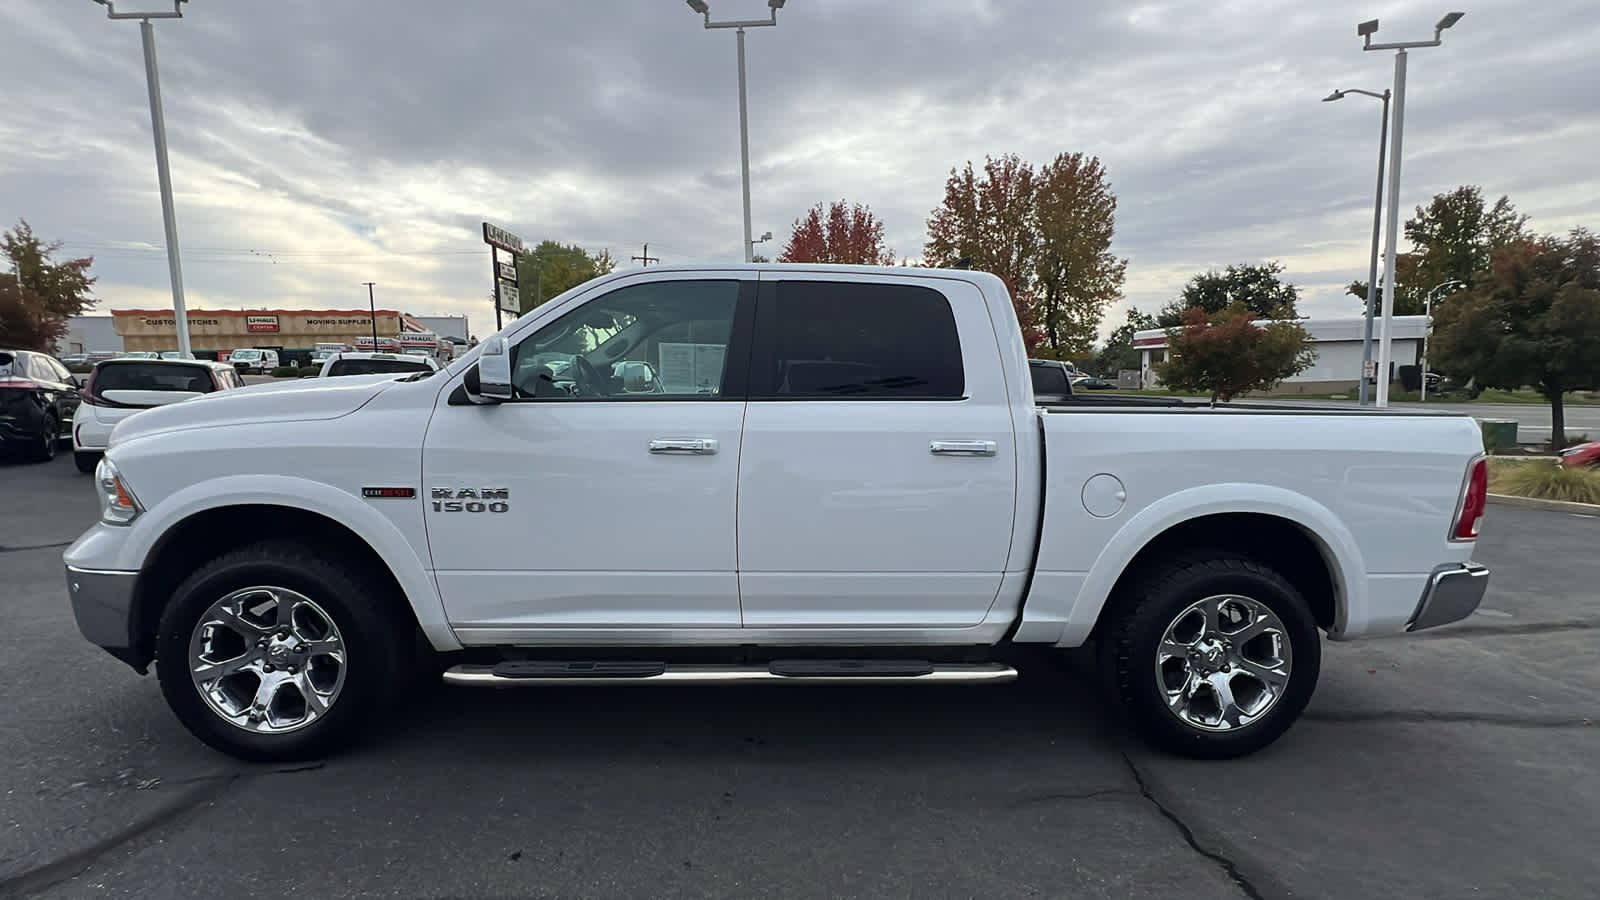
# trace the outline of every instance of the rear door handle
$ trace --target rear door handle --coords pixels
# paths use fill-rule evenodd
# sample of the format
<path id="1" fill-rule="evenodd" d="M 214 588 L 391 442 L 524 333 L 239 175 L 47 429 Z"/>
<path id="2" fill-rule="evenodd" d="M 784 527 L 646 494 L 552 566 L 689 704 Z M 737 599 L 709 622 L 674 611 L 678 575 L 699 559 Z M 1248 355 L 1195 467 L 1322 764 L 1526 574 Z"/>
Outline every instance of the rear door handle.
<path id="1" fill-rule="evenodd" d="M 649 452 L 660 454 L 678 454 L 707 455 L 716 454 L 718 447 L 718 440 L 703 438 L 688 438 L 686 439 L 651 439 L 648 444 Z"/>
<path id="2" fill-rule="evenodd" d="M 994 441 L 986 440 L 935 440 L 930 442 L 930 452 L 936 455 L 996 456 L 997 446 Z"/>

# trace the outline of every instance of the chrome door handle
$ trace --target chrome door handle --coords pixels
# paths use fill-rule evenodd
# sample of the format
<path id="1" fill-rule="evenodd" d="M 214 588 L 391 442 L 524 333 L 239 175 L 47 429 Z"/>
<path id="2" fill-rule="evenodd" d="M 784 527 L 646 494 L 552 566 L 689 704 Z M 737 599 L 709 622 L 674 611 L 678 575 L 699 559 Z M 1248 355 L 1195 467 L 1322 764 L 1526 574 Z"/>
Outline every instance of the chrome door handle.
<path id="1" fill-rule="evenodd" d="M 648 442 L 649 453 L 710 455 L 717 453 L 718 443 L 716 439 L 694 438 L 688 439 L 653 439 Z"/>
<path id="2" fill-rule="evenodd" d="M 935 440 L 930 442 L 930 452 L 937 455 L 962 455 L 995 456 L 997 452 L 997 446 L 994 441 L 984 440 Z"/>

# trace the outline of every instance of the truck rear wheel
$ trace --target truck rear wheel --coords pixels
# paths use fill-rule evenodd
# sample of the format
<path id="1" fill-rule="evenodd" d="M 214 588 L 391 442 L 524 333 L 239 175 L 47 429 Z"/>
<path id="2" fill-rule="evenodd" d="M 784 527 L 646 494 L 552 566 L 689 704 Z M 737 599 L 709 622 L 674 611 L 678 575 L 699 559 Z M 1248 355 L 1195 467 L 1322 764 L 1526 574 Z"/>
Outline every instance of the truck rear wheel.
<path id="1" fill-rule="evenodd" d="M 250 761 L 284 761 L 317 758 L 341 749 L 358 736 L 362 725 L 385 705 L 404 671 L 408 635 L 389 613 L 390 587 L 381 579 L 296 542 L 268 541 L 226 553 L 197 570 L 178 587 L 162 615 L 157 636 L 157 671 L 166 701 L 180 721 L 198 738 L 224 753 Z"/>
<path id="2" fill-rule="evenodd" d="M 1186 756 L 1212 759 L 1244 756 L 1271 744 L 1295 722 L 1312 696 L 1320 669 L 1320 636 L 1308 603 L 1284 577 L 1251 559 L 1231 554 L 1215 554 L 1181 561 L 1132 590 L 1109 623 L 1102 640 L 1101 659 L 1137 733 L 1162 750 Z"/>

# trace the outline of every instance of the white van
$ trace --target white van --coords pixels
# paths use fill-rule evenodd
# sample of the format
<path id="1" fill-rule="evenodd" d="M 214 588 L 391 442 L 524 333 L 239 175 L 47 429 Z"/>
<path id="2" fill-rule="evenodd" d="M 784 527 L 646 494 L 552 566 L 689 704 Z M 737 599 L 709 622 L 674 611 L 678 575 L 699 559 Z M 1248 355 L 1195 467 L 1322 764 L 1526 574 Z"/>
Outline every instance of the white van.
<path id="1" fill-rule="evenodd" d="M 240 348 L 232 351 L 226 361 L 240 371 L 264 373 L 279 366 L 279 358 L 276 350 L 265 350 L 253 348 Z"/>

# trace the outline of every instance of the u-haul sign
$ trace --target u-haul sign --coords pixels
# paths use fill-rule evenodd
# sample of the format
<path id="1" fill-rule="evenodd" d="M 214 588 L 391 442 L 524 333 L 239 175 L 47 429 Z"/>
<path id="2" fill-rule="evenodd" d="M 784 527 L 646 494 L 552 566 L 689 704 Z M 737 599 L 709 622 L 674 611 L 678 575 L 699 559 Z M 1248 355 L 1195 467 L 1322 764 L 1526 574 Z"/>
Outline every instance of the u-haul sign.
<path id="1" fill-rule="evenodd" d="M 279 332 L 279 318 L 275 315 L 246 315 L 246 332 Z"/>

